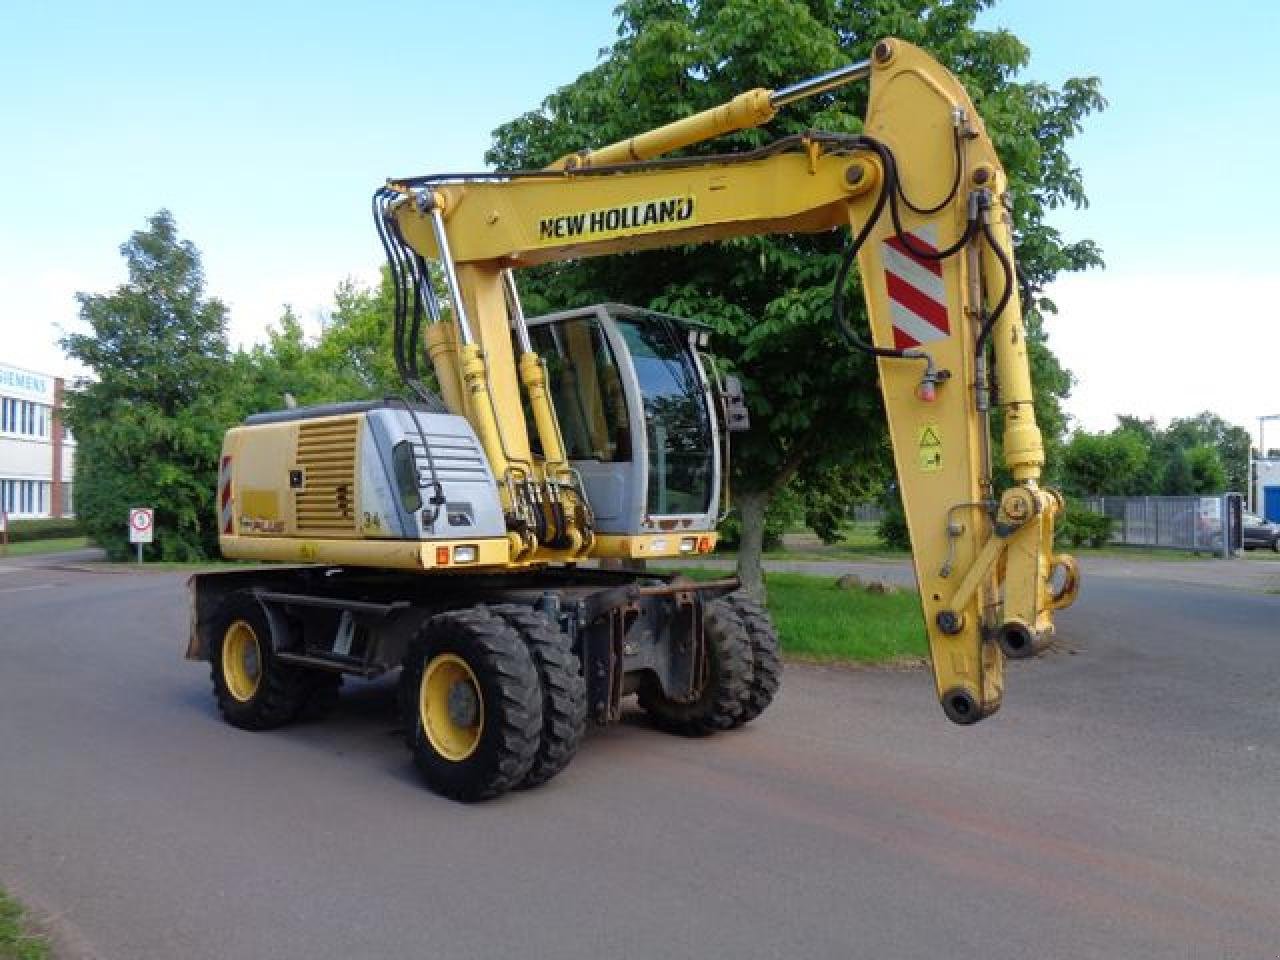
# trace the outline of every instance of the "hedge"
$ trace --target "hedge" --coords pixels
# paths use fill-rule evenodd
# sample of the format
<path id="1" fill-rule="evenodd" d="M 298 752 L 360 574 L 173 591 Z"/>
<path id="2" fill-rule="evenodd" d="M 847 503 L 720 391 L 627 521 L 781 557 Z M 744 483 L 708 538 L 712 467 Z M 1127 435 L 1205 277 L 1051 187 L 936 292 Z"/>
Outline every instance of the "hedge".
<path id="1" fill-rule="evenodd" d="M 13 543 L 84 536 L 84 530 L 77 518 L 36 518 L 34 519 L 11 519 L 8 523 L 8 541 Z"/>

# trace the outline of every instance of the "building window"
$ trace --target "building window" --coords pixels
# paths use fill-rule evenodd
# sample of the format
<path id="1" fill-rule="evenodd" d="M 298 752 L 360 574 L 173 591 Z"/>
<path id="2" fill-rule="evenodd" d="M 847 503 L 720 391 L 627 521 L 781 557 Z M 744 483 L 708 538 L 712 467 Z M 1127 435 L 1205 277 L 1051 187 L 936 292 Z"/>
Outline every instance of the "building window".
<path id="1" fill-rule="evenodd" d="M 10 518 L 25 517 L 40 517 L 49 516 L 52 499 L 52 486 L 51 481 L 6 479 L 0 481 L 0 507 Z M 64 502 L 69 503 L 69 496 L 64 498 Z"/>
<path id="2" fill-rule="evenodd" d="M 44 439 L 50 438 L 52 425 L 52 407 L 45 404 L 11 398 L 3 398 L 0 402 L 0 431 L 10 433 Z"/>

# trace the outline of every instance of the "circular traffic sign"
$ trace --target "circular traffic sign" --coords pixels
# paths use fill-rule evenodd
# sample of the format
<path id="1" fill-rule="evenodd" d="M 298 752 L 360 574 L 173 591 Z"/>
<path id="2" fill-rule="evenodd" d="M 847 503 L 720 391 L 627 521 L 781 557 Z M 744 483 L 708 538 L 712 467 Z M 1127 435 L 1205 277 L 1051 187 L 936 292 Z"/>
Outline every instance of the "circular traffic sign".
<path id="1" fill-rule="evenodd" d="M 135 530 L 139 532 L 144 532 L 150 529 L 153 523 L 153 510 L 150 508 L 134 508 L 130 510 L 129 521 L 129 525 Z"/>

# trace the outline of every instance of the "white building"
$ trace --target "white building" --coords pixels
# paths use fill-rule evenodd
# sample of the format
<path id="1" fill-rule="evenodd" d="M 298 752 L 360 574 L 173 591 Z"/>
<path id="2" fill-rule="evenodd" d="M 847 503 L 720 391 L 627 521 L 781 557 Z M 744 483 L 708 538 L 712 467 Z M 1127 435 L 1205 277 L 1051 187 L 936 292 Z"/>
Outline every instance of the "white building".
<path id="1" fill-rule="evenodd" d="M 62 378 L 45 375 L 0 363 L 0 509 L 10 518 L 71 516 L 73 512 L 72 487 L 74 444 L 62 425 L 60 413 L 64 384 Z"/>

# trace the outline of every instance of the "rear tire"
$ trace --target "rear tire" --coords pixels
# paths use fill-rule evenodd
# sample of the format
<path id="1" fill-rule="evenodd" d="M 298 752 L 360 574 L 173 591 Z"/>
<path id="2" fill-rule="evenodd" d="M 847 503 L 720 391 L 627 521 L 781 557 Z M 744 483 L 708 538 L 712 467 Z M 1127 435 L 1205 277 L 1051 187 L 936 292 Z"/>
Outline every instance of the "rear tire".
<path id="1" fill-rule="evenodd" d="M 705 736 L 720 730 L 727 730 L 740 723 L 751 677 L 751 641 L 739 617 L 725 601 L 718 599 L 704 605 L 703 621 L 707 654 L 707 675 L 701 690 L 691 702 L 679 702 L 667 698 L 655 678 L 640 688 L 638 698 L 641 706 L 660 729 L 686 736 Z"/>
<path id="2" fill-rule="evenodd" d="M 270 626 L 261 605 L 250 591 L 230 595 L 215 615 L 211 657 L 214 694 L 220 713 L 229 724 L 246 730 L 264 730 L 278 727 L 293 721 L 305 703 L 309 690 L 305 672 L 278 662 L 272 649 Z"/>
<path id="3" fill-rule="evenodd" d="M 491 799 L 518 785 L 528 774 L 536 760 L 543 723 L 540 686 L 534 662 L 518 632 L 484 605 L 439 614 L 426 621 L 411 642 L 401 679 L 408 742 L 417 768 L 432 791 L 465 803 Z"/>
<path id="4" fill-rule="evenodd" d="M 539 611 L 523 605 L 502 605 L 489 608 L 519 633 L 530 654 L 538 674 L 542 700 L 542 732 L 533 765 L 519 785 L 520 789 L 535 787 L 549 780 L 568 766 L 580 746 L 586 727 L 586 687 L 579 660 L 574 653 L 568 636 Z"/>
<path id="5" fill-rule="evenodd" d="M 742 713 L 734 725 L 743 725 L 755 719 L 771 704 L 780 686 L 782 667 L 778 651 L 779 644 L 776 630 L 766 610 L 758 603 L 744 594 L 732 594 L 724 599 L 730 609 L 738 616 L 749 638 L 752 658 L 751 676 L 742 703 Z"/>

